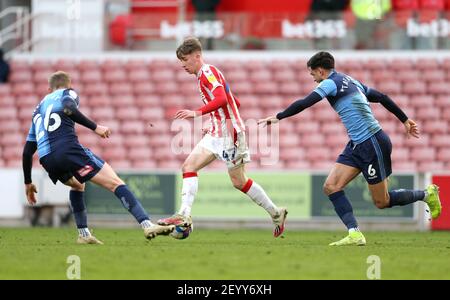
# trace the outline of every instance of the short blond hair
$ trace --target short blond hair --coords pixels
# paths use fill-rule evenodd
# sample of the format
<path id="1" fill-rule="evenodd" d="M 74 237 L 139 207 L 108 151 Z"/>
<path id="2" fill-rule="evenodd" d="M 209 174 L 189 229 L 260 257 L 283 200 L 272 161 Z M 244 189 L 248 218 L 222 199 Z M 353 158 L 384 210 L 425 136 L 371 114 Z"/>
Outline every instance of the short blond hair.
<path id="1" fill-rule="evenodd" d="M 181 60 L 186 55 L 188 55 L 197 51 L 202 51 L 202 47 L 201 43 L 197 38 L 193 37 L 190 37 L 185 39 L 181 45 L 177 48 L 176 52 L 177 58 Z"/>
<path id="2" fill-rule="evenodd" d="M 71 79 L 68 73 L 61 71 L 57 71 L 50 76 L 48 82 L 49 82 L 49 86 L 51 90 L 54 90 L 62 88 L 69 88 L 71 84 Z"/>

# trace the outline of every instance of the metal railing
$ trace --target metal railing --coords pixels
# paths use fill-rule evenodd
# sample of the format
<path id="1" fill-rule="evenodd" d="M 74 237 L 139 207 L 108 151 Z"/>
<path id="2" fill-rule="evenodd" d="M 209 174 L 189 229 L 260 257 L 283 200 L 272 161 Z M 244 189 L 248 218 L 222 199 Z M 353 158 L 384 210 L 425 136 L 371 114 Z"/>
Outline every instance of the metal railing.
<path id="1" fill-rule="evenodd" d="M 3 47 L 7 42 L 11 41 L 15 41 L 14 46 L 5 53 L 5 57 L 8 58 L 12 52 L 19 51 L 29 50 L 31 46 L 30 24 L 33 17 L 30 13 L 28 7 L 17 7 L 9 7 L 0 12 L 0 23 L 5 21 L 5 19 L 12 16 L 15 17 L 14 21 L 10 24 L 0 30 L 0 47 Z"/>

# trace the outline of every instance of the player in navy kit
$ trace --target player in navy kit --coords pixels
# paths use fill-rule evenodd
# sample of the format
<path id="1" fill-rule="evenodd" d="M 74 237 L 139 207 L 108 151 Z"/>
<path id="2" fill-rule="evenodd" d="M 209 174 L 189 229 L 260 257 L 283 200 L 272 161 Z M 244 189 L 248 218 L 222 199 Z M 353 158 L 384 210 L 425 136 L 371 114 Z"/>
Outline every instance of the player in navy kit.
<path id="1" fill-rule="evenodd" d="M 79 98 L 77 94 L 71 87 L 70 77 L 67 73 L 59 71 L 51 75 L 49 79 L 49 94 L 42 100 L 33 113 L 32 122 L 23 153 L 23 168 L 26 194 L 28 202 L 32 205 L 36 203 L 35 194 L 37 190 L 31 179 L 32 158 L 37 149 L 40 162 L 47 172 L 53 183 L 60 182 L 71 187 L 70 196 L 71 205 L 79 233 L 77 242 L 83 244 L 102 244 L 91 233 L 88 228 L 84 194 L 85 182 L 89 180 L 113 192 L 120 200 L 125 208 L 133 215 L 143 228 L 145 237 L 151 239 L 161 234 L 166 235 L 173 231 L 174 226 L 162 226 L 151 223 L 149 217 L 138 200 L 108 164 L 79 143 L 74 126 L 77 123 L 90 129 L 103 138 L 108 138 L 111 133 L 110 128 L 96 124 L 85 116 L 78 110 L 79 104 Z"/>
<path id="2" fill-rule="evenodd" d="M 343 191 L 346 185 L 362 172 L 368 184 L 374 204 L 380 209 L 406 205 L 421 200 L 426 202 L 430 208 L 433 219 L 438 218 L 442 210 L 437 185 L 429 185 L 426 190 L 396 190 L 388 191 L 388 177 L 391 173 L 391 156 L 392 146 L 389 138 L 373 115 L 368 102 L 381 103 L 386 109 L 392 113 L 404 124 L 407 137 L 419 138 L 419 131 L 415 122 L 407 117 L 403 111 L 396 105 L 390 97 L 364 85 L 347 75 L 334 70 L 334 58 L 329 52 L 319 52 L 310 58 L 307 64 L 308 69 L 315 82 L 319 83 L 316 89 L 303 99 L 295 101 L 284 111 L 259 121 L 258 123 L 270 124 L 294 115 L 311 106 L 326 97 L 331 106 L 339 115 L 347 130 L 350 140 L 344 150 L 339 156 L 324 184 L 324 191 L 334 205 L 335 211 L 349 230 L 349 235 L 339 241 L 329 244 L 333 246 L 350 245 L 365 245 L 367 240 L 359 230 L 350 202 Z"/>

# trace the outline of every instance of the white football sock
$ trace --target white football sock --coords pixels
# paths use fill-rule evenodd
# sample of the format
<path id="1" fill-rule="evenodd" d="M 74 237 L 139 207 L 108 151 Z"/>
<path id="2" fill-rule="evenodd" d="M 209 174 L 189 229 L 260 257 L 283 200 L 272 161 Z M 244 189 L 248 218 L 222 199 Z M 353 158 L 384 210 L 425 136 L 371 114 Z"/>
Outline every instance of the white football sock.
<path id="1" fill-rule="evenodd" d="M 278 214 L 278 209 L 277 207 L 271 200 L 260 185 L 250 179 L 249 179 L 247 183 L 242 190 L 245 193 L 257 204 L 265 209 L 272 217 Z"/>
<path id="2" fill-rule="evenodd" d="M 142 228 L 143 229 L 148 228 L 154 225 L 150 220 L 145 220 L 140 223 L 140 224 Z"/>
<path id="3" fill-rule="evenodd" d="M 191 172 L 193 173 L 187 173 L 183 174 L 182 198 L 182 201 L 180 209 L 178 213 L 185 216 L 189 216 L 191 215 L 191 211 L 194 200 L 195 197 L 198 190 L 198 180 L 197 173 Z"/>
<path id="4" fill-rule="evenodd" d="M 79 235 L 81 235 L 83 237 L 87 237 L 91 236 L 91 234 L 88 228 L 78 228 Z"/>

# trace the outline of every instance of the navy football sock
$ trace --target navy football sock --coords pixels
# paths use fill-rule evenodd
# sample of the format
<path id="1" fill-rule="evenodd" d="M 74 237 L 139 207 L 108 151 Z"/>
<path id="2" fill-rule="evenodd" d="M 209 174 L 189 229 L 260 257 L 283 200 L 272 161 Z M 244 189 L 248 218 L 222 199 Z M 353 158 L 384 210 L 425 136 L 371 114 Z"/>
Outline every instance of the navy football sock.
<path id="1" fill-rule="evenodd" d="M 80 191 L 71 190 L 69 195 L 72 211 L 73 212 L 77 228 L 87 228 L 87 214 L 86 207 L 84 201 L 84 192 Z"/>
<path id="2" fill-rule="evenodd" d="M 134 216 L 136 220 L 140 223 L 145 220 L 149 220 L 149 216 L 148 215 L 145 211 L 140 202 L 136 198 L 133 194 L 128 188 L 127 185 L 121 185 L 116 188 L 116 189 L 114 193 L 121 201 L 124 207 Z"/>
<path id="3" fill-rule="evenodd" d="M 417 201 L 424 200 L 425 196 L 425 192 L 422 190 L 410 190 L 401 189 L 397 190 L 393 190 L 389 192 L 390 200 L 390 202 L 389 207 L 398 206 L 403 206 Z"/>
<path id="4" fill-rule="evenodd" d="M 358 226 L 357 222 L 353 214 L 353 210 L 351 205 L 349 201 L 345 195 L 344 191 L 338 191 L 328 196 L 331 201 L 333 204 L 336 212 L 342 221 L 346 226 L 349 229 L 353 228 L 357 228 Z"/>

